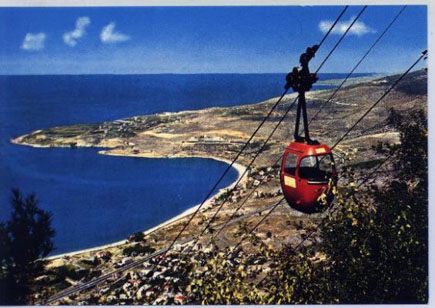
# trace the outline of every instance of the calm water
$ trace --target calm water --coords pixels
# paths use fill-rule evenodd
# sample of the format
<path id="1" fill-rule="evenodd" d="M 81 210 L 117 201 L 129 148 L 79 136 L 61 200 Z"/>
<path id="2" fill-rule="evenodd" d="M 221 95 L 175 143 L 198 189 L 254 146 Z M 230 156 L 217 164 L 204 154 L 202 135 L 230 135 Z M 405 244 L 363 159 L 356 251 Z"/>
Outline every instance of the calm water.
<path id="1" fill-rule="evenodd" d="M 284 74 L 211 74 L 207 75 L 97 75 L 75 76 L 0 76 L 0 220 L 8 219 L 10 211 L 10 190 L 14 187 L 21 189 L 24 193 L 35 192 L 42 208 L 53 212 L 53 225 L 57 233 L 55 238 L 56 254 L 105 244 L 126 238 L 130 234 L 139 230 L 145 230 L 166 220 L 201 202 L 218 177 L 227 168 L 224 163 L 208 159 L 147 159 L 105 156 L 96 154 L 98 149 L 40 149 L 9 144 L 10 139 L 37 129 L 69 124 L 99 122 L 137 115 L 169 111 L 192 110 L 215 106 L 231 106 L 258 102 L 281 94 Z M 234 181 L 238 173 L 232 169 L 220 187 L 224 187 Z M 328 79 L 344 77 L 339 74 L 329 74 Z"/>

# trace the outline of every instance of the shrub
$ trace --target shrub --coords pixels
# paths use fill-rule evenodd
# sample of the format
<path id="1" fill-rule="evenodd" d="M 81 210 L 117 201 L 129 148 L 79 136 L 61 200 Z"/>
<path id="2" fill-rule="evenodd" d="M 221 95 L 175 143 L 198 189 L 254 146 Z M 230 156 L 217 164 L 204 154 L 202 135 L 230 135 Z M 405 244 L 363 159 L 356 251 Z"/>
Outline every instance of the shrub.
<path id="1" fill-rule="evenodd" d="M 134 252 L 136 252 L 136 254 L 145 253 L 143 254 L 151 253 L 155 252 L 155 249 L 146 245 L 136 244 L 137 245 L 127 247 L 123 249 L 123 255 L 130 256 Z"/>

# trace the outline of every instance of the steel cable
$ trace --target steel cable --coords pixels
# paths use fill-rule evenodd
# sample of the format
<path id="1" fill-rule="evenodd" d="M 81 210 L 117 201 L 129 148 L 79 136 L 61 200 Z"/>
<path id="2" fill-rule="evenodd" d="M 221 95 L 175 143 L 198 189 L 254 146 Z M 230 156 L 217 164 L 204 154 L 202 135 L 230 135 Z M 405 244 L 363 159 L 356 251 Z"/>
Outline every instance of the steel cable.
<path id="1" fill-rule="evenodd" d="M 257 229 L 260 224 L 264 222 L 267 217 L 281 204 L 281 202 L 285 200 L 285 198 L 281 198 L 278 202 L 276 202 L 274 206 L 270 209 L 268 213 L 262 217 L 252 229 L 241 239 L 240 239 L 238 243 L 234 246 L 233 251 L 235 251 L 241 244 L 246 238 L 249 235 Z"/>
<path id="2" fill-rule="evenodd" d="M 244 205 L 251 197 L 253 194 L 257 189 L 257 188 L 261 186 L 266 178 L 267 177 L 263 177 L 260 182 L 256 188 L 251 190 L 251 191 L 241 204 L 235 209 L 230 217 L 218 231 L 212 236 L 211 240 L 213 240 L 216 236 L 220 234 L 220 233 L 234 217 L 236 214 Z M 282 154 L 275 162 L 273 165 L 275 165 L 280 161 L 283 156 Z"/>
<path id="3" fill-rule="evenodd" d="M 352 27 L 367 8 L 368 7 L 367 5 L 363 7 L 358 14 L 347 28 L 340 38 L 328 54 L 324 59 L 315 72 L 317 74 L 329 58 L 350 30 Z"/>
<path id="4" fill-rule="evenodd" d="M 427 52 L 427 50 L 425 50 L 415 62 L 397 79 L 390 87 L 362 116 L 343 134 L 331 148 L 332 151 L 350 132 L 371 112 L 369 111 L 373 110 L 393 89 L 410 71 L 426 56 Z"/>

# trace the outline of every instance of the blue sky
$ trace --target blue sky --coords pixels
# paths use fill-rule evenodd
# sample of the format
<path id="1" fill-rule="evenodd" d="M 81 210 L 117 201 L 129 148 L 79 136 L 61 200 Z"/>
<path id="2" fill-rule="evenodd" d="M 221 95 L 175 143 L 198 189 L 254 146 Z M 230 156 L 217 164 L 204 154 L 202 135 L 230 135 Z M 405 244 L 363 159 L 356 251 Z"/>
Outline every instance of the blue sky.
<path id="1" fill-rule="evenodd" d="M 342 6 L 276 6 L 272 7 L 111 7 L 55 8 L 0 8 L 0 74 L 115 74 L 168 73 L 263 73 L 286 72 L 298 63 L 299 56 L 307 46 L 315 44 L 322 38 L 324 29 L 341 12 Z M 406 69 L 427 45 L 427 11 L 425 6 L 409 6 L 404 12 L 373 52 L 361 65 L 357 72 L 399 72 Z M 356 28 L 343 42 L 320 72 L 348 72 L 399 10 L 402 6 L 370 6 L 362 16 Z M 319 51 L 312 65 L 314 69 L 339 37 L 339 31 L 331 35 Z M 359 12 L 361 6 L 351 6 L 342 19 L 341 29 Z"/>

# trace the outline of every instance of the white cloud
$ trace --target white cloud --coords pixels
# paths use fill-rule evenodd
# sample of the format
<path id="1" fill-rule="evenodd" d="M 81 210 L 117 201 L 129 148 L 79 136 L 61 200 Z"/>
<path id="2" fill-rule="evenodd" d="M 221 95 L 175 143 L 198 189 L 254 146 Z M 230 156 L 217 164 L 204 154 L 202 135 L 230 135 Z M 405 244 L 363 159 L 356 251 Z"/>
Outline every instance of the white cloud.
<path id="1" fill-rule="evenodd" d="M 111 21 L 111 23 L 104 27 L 100 35 L 100 38 L 103 43 L 115 43 L 125 41 L 130 39 L 130 36 L 127 35 L 119 32 L 114 31 L 115 27 L 115 23 Z"/>
<path id="2" fill-rule="evenodd" d="M 65 43 L 66 44 L 72 47 L 74 47 L 77 43 L 78 39 L 79 39 L 86 34 L 86 28 L 90 23 L 90 18 L 85 16 L 86 17 L 81 17 L 76 20 L 76 27 L 73 31 L 67 32 L 63 34 L 63 39 Z"/>
<path id="3" fill-rule="evenodd" d="M 353 34 L 359 36 L 369 33 L 376 33 L 376 30 L 373 29 L 368 26 L 364 23 L 360 21 L 356 21 L 353 25 L 351 29 L 349 30 L 348 34 Z M 331 33 L 336 34 L 343 34 L 347 29 L 355 18 L 356 17 L 351 17 L 350 20 L 337 23 L 331 32 Z M 324 33 L 326 33 L 330 28 L 333 24 L 333 21 L 332 21 L 326 20 L 328 21 L 321 21 L 319 24 L 319 29 Z"/>
<path id="4" fill-rule="evenodd" d="M 21 49 L 25 50 L 34 51 L 43 49 L 46 37 L 46 33 L 41 32 L 36 34 L 31 33 L 27 33 L 22 43 L 21 48 Z"/>

